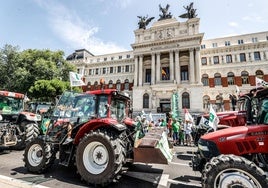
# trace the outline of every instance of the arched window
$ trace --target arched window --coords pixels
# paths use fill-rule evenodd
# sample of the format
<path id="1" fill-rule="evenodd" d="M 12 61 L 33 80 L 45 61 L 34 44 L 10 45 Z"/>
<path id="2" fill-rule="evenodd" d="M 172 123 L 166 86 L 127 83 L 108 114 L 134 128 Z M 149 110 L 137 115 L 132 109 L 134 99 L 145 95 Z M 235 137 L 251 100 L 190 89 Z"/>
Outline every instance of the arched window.
<path id="1" fill-rule="evenodd" d="M 182 94 L 182 107 L 185 108 L 189 109 L 190 107 L 190 100 L 189 93 L 185 92 L 183 93 Z"/>
<path id="2" fill-rule="evenodd" d="M 210 97 L 208 95 L 204 95 L 206 96 L 203 96 L 203 108 L 205 109 L 209 109 L 210 101 Z"/>
<path id="3" fill-rule="evenodd" d="M 227 79 L 228 85 L 234 85 L 235 84 L 234 81 L 234 73 L 233 72 L 229 72 L 227 75 Z"/>
<path id="4" fill-rule="evenodd" d="M 113 88 L 113 81 L 111 80 L 109 80 L 108 87 L 108 88 L 112 89 L 110 88 Z"/>
<path id="5" fill-rule="evenodd" d="M 116 89 L 119 91 L 121 91 L 121 81 L 119 80 L 117 80 L 116 85 Z"/>
<path id="6" fill-rule="evenodd" d="M 259 70 L 257 70 L 255 74 L 256 74 L 256 77 L 262 79 L 263 81 L 263 75 L 264 77 L 263 71 Z"/>
<path id="7" fill-rule="evenodd" d="M 143 96 L 143 108 L 149 108 L 149 96 L 146 92 Z"/>
<path id="8" fill-rule="evenodd" d="M 222 85 L 221 80 L 221 74 L 219 73 L 215 73 L 214 76 L 214 82 L 215 86 L 221 86 Z"/>
<path id="9" fill-rule="evenodd" d="M 129 90 L 129 81 L 130 80 L 126 79 L 124 84 L 124 88 L 125 90 Z"/>
<path id="10" fill-rule="evenodd" d="M 202 76 L 202 80 L 201 80 L 204 86 L 208 86 L 209 84 L 209 78 L 207 74 L 203 74 Z"/>
<path id="11" fill-rule="evenodd" d="M 249 73 L 246 71 L 242 71 L 241 74 L 242 84 L 249 84 Z"/>

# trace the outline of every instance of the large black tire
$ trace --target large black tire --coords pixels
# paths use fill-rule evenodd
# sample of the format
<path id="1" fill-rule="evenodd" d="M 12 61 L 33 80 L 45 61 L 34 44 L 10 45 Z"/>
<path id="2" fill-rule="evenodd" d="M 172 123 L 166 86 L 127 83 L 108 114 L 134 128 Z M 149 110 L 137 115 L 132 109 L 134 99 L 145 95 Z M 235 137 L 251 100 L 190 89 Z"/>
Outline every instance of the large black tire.
<path id="1" fill-rule="evenodd" d="M 25 122 L 22 122 L 20 127 L 23 129 L 23 133 L 22 135 L 18 135 L 18 141 L 16 145 L 11 148 L 11 149 L 20 150 L 25 148 L 27 143 L 28 143 L 35 138 L 40 134 L 40 130 L 38 125 L 32 122 L 28 122 L 24 121 Z"/>
<path id="2" fill-rule="evenodd" d="M 114 134 L 109 136 L 105 133 L 101 131 L 95 131 L 97 132 L 92 132 L 83 137 L 77 148 L 76 155 L 76 166 L 79 174 L 81 175 L 82 179 L 91 184 L 104 186 L 108 184 L 114 180 L 117 176 L 122 168 L 123 163 L 125 160 L 124 152 L 123 151 L 123 147 L 120 143 L 119 135 Z"/>
<path id="3" fill-rule="evenodd" d="M 54 162 L 55 158 L 55 154 L 52 150 L 51 146 L 40 138 L 35 138 L 35 139 L 28 143 L 25 149 L 24 155 L 24 159 L 23 160 L 28 171 L 36 173 L 41 173 L 47 170 Z"/>
<path id="4" fill-rule="evenodd" d="M 202 188 L 210 188 L 233 187 L 250 187 L 259 188 L 268 187 L 268 181 L 266 176 L 264 172 L 261 168 L 257 167 L 256 164 L 242 157 L 237 156 L 233 155 L 220 155 L 220 156 L 212 158 L 205 166 L 204 170 L 202 172 Z"/>

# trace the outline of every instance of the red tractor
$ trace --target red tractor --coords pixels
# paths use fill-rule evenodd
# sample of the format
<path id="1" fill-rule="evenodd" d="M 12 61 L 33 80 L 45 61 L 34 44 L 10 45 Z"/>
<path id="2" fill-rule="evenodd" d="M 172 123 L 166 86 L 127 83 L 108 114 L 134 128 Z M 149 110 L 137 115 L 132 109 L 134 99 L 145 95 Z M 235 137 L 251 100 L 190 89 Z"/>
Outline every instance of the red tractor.
<path id="1" fill-rule="evenodd" d="M 20 93 L 16 93 L 7 91 L 0 91 L 0 145 L 1 149 L 23 149 L 28 141 L 39 135 L 39 128 L 38 124 L 41 120 L 41 116 L 36 114 L 24 111 L 24 103 L 25 95 Z"/>
<path id="2" fill-rule="evenodd" d="M 268 88 L 255 89 L 241 98 L 240 102 L 244 108 L 243 113 L 246 113 L 246 118 L 247 125 L 243 126 L 236 126 L 206 134 L 199 139 L 198 144 L 198 150 L 192 159 L 192 166 L 194 171 L 200 171 L 202 174 L 202 186 L 207 188 L 220 187 L 268 187 L 267 170 L 268 172 Z"/>
<path id="3" fill-rule="evenodd" d="M 47 133 L 40 136 L 29 143 L 25 149 L 24 158 L 25 166 L 30 172 L 41 173 L 48 169 L 53 163 L 57 155 L 59 158 L 59 165 L 70 166 L 76 165 L 77 171 L 86 182 L 95 185 L 106 185 L 119 177 L 123 166 L 128 163 L 137 162 L 166 163 L 172 157 L 167 139 L 162 129 L 153 130 L 149 133 L 146 133 L 145 139 L 140 139 L 136 140 L 138 132 L 143 130 L 136 121 L 135 123 L 129 116 L 131 113 L 130 102 L 130 98 L 125 94 L 112 89 L 105 89 L 85 93 L 65 92 L 62 94 L 50 117 L 44 120 L 46 127 L 41 129 Z M 148 153 L 154 154 L 154 157 L 148 157 Z"/>

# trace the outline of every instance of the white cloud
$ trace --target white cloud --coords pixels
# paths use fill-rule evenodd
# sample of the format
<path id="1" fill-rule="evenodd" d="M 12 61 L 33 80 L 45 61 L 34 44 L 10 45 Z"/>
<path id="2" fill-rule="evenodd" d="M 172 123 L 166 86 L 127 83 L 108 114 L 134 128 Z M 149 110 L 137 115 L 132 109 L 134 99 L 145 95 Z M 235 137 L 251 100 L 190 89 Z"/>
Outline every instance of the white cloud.
<path id="1" fill-rule="evenodd" d="M 113 53 L 127 50 L 119 46 L 118 46 L 112 42 L 105 42 L 100 39 L 95 37 L 99 30 L 98 26 L 93 26 L 88 23 L 84 21 L 74 12 L 63 5 L 55 2 L 54 1 L 36 0 L 37 3 L 48 12 L 49 16 L 48 18 L 50 23 L 50 25 L 53 30 L 58 36 L 60 38 L 73 48 L 76 49 L 84 48 L 88 50 L 92 53 L 96 55 L 109 53 Z"/>
<path id="2" fill-rule="evenodd" d="M 234 22 L 229 22 L 228 25 L 232 27 L 238 27 L 238 23 Z"/>

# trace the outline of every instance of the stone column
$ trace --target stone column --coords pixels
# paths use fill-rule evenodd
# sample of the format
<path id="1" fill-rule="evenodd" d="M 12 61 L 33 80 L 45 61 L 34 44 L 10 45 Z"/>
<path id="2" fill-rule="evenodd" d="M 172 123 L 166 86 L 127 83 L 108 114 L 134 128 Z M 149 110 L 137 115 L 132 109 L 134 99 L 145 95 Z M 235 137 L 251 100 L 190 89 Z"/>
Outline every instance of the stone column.
<path id="1" fill-rule="evenodd" d="M 174 55 L 173 51 L 170 51 L 169 56 L 169 62 L 170 76 L 170 80 L 173 81 L 174 79 L 174 62 L 173 53 Z"/>
<path id="2" fill-rule="evenodd" d="M 181 80 L 180 75 L 180 70 L 179 55 L 179 51 L 177 51 L 179 50 L 175 51 L 175 77 L 177 84 L 180 84 Z"/>
<path id="3" fill-rule="evenodd" d="M 139 70 L 138 68 L 139 74 L 139 82 L 138 86 L 142 86 L 143 82 L 142 84 L 143 78 L 143 57 L 141 54 L 139 57 Z"/>
<path id="4" fill-rule="evenodd" d="M 195 57 L 196 71 L 196 83 L 201 84 L 201 70 L 200 66 L 201 68 L 200 63 L 200 48 L 198 47 L 196 48 L 195 49 Z"/>
<path id="5" fill-rule="evenodd" d="M 151 55 L 151 85 L 154 85 L 155 83 L 155 55 L 153 52 Z"/>
<path id="6" fill-rule="evenodd" d="M 138 71 L 139 73 L 138 69 L 139 71 L 138 66 L 138 56 L 133 57 L 135 58 L 135 63 L 134 72 L 135 70 L 134 77 L 134 86 L 137 86 L 138 84 L 138 74 L 139 76 Z"/>
<path id="7" fill-rule="evenodd" d="M 194 50 L 192 47 L 190 50 L 189 48 L 190 54 L 190 63 L 189 61 L 190 69 L 190 83 L 194 83 L 195 79 L 195 73 L 194 69 L 195 71 L 194 58 Z"/>
<path id="8" fill-rule="evenodd" d="M 156 82 L 159 82 L 160 80 L 160 52 L 155 55 L 157 55 L 156 62 Z"/>

